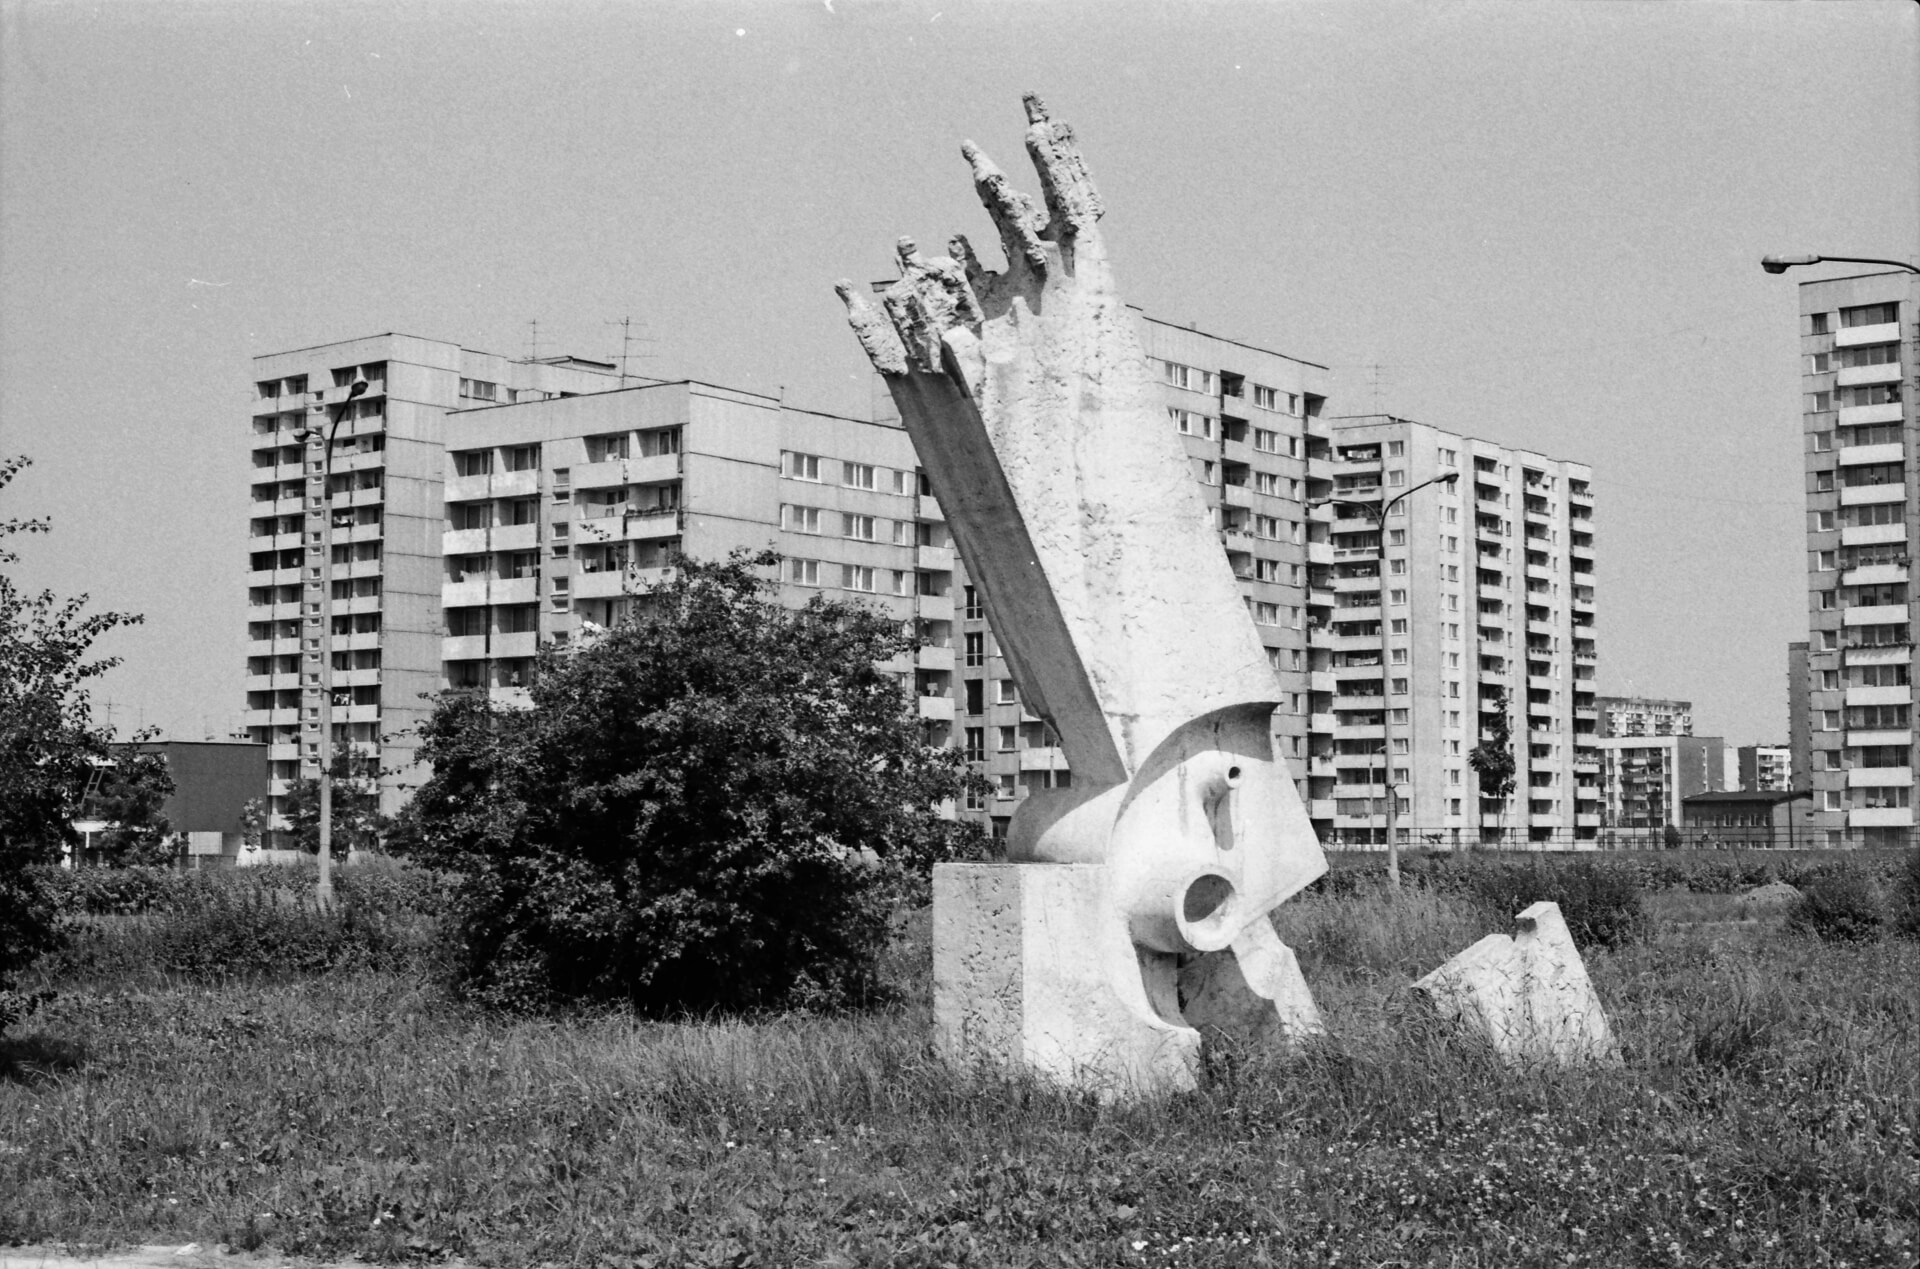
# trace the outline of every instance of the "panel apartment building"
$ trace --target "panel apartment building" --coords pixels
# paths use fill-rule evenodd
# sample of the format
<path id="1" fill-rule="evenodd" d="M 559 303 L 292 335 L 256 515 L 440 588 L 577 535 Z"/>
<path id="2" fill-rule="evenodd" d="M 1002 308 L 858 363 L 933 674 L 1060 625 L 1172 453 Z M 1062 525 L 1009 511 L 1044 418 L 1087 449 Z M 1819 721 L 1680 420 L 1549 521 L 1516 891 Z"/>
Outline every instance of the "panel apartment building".
<path id="1" fill-rule="evenodd" d="M 331 658 L 335 739 L 380 764 L 381 810 L 396 811 L 420 780 L 407 731 L 424 716 L 420 694 L 440 689 L 444 415 L 458 406 L 599 391 L 620 384 L 611 365 L 568 358 L 528 362 L 467 350 L 453 344 L 396 333 L 256 357 L 248 439 L 251 463 L 245 724 L 249 740 L 269 744 L 269 807 L 278 816 L 290 780 L 319 774 L 320 659 Z M 336 420 L 330 527 L 324 473 L 296 432 L 307 427 L 328 427 Z M 322 551 L 332 554 L 331 627 L 322 629 L 320 583 Z"/>
<path id="2" fill-rule="evenodd" d="M 434 343 L 432 365 L 459 364 L 459 374 L 411 388 L 405 412 L 391 391 L 366 394 L 366 436 L 394 438 L 406 417 L 410 477 L 439 515 L 398 542 L 381 540 L 382 520 L 345 529 L 377 544 L 335 540 L 336 604 L 359 601 L 369 613 L 335 611 L 336 718 L 369 753 L 379 744 L 397 797 L 419 781 L 391 733 L 419 719 L 419 693 L 447 686 L 486 687 L 504 701 L 521 701 L 539 641 L 576 639 L 633 611 L 676 551 L 711 559 L 738 547 L 773 546 L 782 556 L 781 594 L 795 604 L 823 590 L 915 621 L 927 646 L 894 669 L 910 680 L 932 740 L 961 747 L 991 781 L 992 793 L 964 811 L 1002 827 L 1028 789 L 1071 782 L 1071 772 L 1044 722 L 1024 708 L 908 437 L 888 403 L 870 421 L 837 417 L 711 384 L 649 382 L 624 389 L 605 365 L 505 362 Z M 1378 723 L 1338 718 L 1336 691 L 1362 695 L 1369 653 L 1375 691 L 1383 690 L 1381 657 L 1408 653 L 1418 685 L 1400 708 L 1402 832 L 1470 840 L 1495 824 L 1524 840 L 1557 840 L 1582 831 L 1575 727 L 1590 728 L 1592 649 L 1590 490 L 1586 470 L 1391 419 L 1327 420 L 1327 368 L 1139 315 L 1140 334 L 1161 385 L 1164 424 L 1179 436 L 1277 676 L 1274 734 L 1321 834 L 1352 845 L 1384 843 L 1384 744 Z M 1453 619 L 1385 614 L 1364 630 L 1363 614 L 1336 608 L 1382 541 L 1318 501 L 1391 495 L 1397 479 L 1423 480 L 1447 460 L 1484 479 L 1488 497 L 1513 504 L 1480 519 L 1464 486 L 1448 521 L 1432 488 L 1413 498 L 1413 548 L 1388 527 L 1388 569 L 1413 559 L 1424 577 L 1445 573 L 1447 546 L 1481 559 L 1497 529 L 1507 609 L 1489 614 L 1463 580 L 1454 591 L 1469 611 Z M 300 626 L 292 610 L 250 650 L 249 704 L 274 712 L 248 720 L 276 749 L 278 777 L 311 771 L 301 680 Z M 1508 687 L 1523 778 L 1511 805 L 1480 805 L 1463 761 L 1475 738 L 1483 674 Z M 264 361 L 259 375 L 324 374 L 330 400 L 337 366 L 403 358 L 359 341 Z M 266 414 L 274 479 L 304 477 L 288 423 Z M 276 519 L 255 552 L 277 552 L 312 548 L 299 536 L 281 542 Z M 399 442 L 371 460 L 391 488 Z M 1548 589 L 1533 614 L 1518 599 L 1536 582 Z M 1409 613 L 1446 601 L 1414 587 Z M 1498 627 L 1503 653 L 1490 662 L 1479 647 Z M 378 594 L 356 595 L 364 569 Z M 1520 683 L 1536 667 L 1541 687 Z"/>
<path id="3" fill-rule="evenodd" d="M 1330 501 L 1311 511 L 1315 559 L 1312 596 L 1313 790 L 1320 806 L 1332 798 L 1331 844 L 1384 844 L 1386 797 L 1398 797 L 1397 824 L 1406 840 L 1448 846 L 1482 842 L 1569 846 L 1594 838 L 1599 827 L 1593 513 L 1592 469 L 1385 415 L 1333 419 Z M 1504 710 L 1516 767 L 1514 792 L 1506 798 L 1483 797 L 1467 756 L 1494 731 Z M 1390 773 L 1378 754 L 1391 733 Z M 1394 503 L 1383 522 L 1372 509 L 1383 502 Z"/>
<path id="4" fill-rule="evenodd" d="M 1830 846 L 1908 843 L 1914 822 L 1912 709 L 1913 599 L 1909 578 L 1920 484 L 1911 478 L 1918 277 L 1890 272 L 1804 283 L 1799 291 L 1808 518 L 1809 637 L 1807 668 L 1810 780 L 1814 793 L 1814 825 Z"/>

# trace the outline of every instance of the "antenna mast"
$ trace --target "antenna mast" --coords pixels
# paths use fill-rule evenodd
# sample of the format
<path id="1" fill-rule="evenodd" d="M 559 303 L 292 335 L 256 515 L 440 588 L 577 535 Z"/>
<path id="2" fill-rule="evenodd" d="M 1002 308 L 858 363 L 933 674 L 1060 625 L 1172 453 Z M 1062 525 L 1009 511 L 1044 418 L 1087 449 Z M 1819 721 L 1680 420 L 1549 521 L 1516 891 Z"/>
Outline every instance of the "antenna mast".
<path id="1" fill-rule="evenodd" d="M 645 334 L 635 335 L 632 330 L 633 319 L 628 315 L 617 321 L 606 321 L 606 325 L 620 327 L 622 332 L 621 347 L 619 358 L 619 378 L 623 388 L 630 375 L 629 362 L 636 355 L 632 353 L 632 347 L 635 343 L 646 345 L 655 342 L 652 336 Z M 651 356 L 651 353 L 642 352 L 637 356 L 643 360 Z M 645 328 L 645 322 L 642 318 L 643 333 Z"/>

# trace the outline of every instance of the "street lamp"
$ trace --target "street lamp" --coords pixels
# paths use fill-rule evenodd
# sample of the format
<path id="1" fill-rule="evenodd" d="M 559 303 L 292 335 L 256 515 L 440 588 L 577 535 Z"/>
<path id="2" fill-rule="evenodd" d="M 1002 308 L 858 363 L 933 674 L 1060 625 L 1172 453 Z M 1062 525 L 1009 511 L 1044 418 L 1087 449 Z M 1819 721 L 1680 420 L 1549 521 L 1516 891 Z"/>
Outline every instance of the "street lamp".
<path id="1" fill-rule="evenodd" d="M 323 485 L 323 517 L 320 547 L 320 661 L 319 748 L 320 752 L 317 897 L 324 906 L 332 901 L 332 758 L 331 714 L 332 680 L 331 651 L 331 550 L 333 490 L 331 482 L 331 463 L 337 430 L 353 400 L 366 392 L 369 384 L 363 379 L 354 382 L 347 394 L 334 408 L 324 438 L 317 428 L 304 427 L 295 431 L 295 439 L 304 443 L 310 452 L 319 446 Z"/>
<path id="2" fill-rule="evenodd" d="M 1385 617 L 1384 589 L 1382 595 L 1380 631 L 1380 654 L 1384 776 L 1387 796 L 1385 810 L 1389 878 L 1396 887 L 1400 884 L 1397 838 L 1397 795 L 1393 779 L 1391 680 L 1388 647 L 1388 621 Z M 1376 529 L 1375 578 L 1385 587 L 1385 522 L 1394 507 L 1419 490 L 1435 484 L 1455 485 L 1460 473 L 1453 471 L 1413 485 L 1385 502 L 1335 498 L 1322 499 L 1308 504 L 1309 510 L 1322 506 L 1342 505 L 1358 509 L 1372 521 Z M 1408 569 L 1408 588 L 1410 593 L 1413 573 Z"/>
<path id="3" fill-rule="evenodd" d="M 1761 266 L 1768 274 L 1782 274 L 1790 268 L 1828 262 L 1874 264 L 1887 265 L 1920 275 L 1920 268 L 1910 263 L 1891 259 L 1864 257 L 1830 256 L 1807 254 L 1803 255 L 1767 255 L 1761 261 Z"/>

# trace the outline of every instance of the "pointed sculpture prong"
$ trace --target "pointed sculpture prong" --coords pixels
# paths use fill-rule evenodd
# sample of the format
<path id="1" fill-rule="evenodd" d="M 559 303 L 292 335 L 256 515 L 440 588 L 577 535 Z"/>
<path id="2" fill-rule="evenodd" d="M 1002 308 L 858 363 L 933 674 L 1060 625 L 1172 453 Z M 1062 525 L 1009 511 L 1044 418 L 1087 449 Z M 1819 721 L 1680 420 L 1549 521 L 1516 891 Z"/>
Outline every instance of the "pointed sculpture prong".
<path id="1" fill-rule="evenodd" d="M 928 261 L 918 250 L 913 238 L 903 237 L 896 242 L 896 256 L 902 276 L 886 290 L 882 300 L 912 368 L 930 373 L 942 367 L 941 342 L 947 330 L 957 326 L 977 328 L 983 315 L 962 266 L 953 260 L 938 257 Z"/>
<path id="2" fill-rule="evenodd" d="M 1036 169 L 1050 218 L 1048 232 L 1057 241 L 1088 232 L 1104 213 L 1104 205 L 1088 173 L 1070 125 L 1049 120 L 1044 101 L 1031 92 L 1023 98 L 1030 123 L 1025 142 Z"/>
<path id="3" fill-rule="evenodd" d="M 901 276 L 905 276 L 916 266 L 924 265 L 924 259 L 917 250 L 917 245 L 913 237 L 902 235 L 896 241 L 895 250 L 896 260 Z"/>
<path id="4" fill-rule="evenodd" d="M 846 306 L 849 323 L 877 371 L 885 375 L 904 375 L 907 369 L 905 351 L 896 332 L 854 287 L 851 281 L 843 279 L 835 283 L 835 290 Z"/>
<path id="5" fill-rule="evenodd" d="M 1047 259 L 1040 235 L 1043 225 L 1030 197 L 1014 188 L 1008 177 L 972 141 L 965 141 L 961 150 L 972 167 L 976 191 L 998 231 L 1011 269 L 1023 263 L 1037 273 L 1045 272 Z"/>

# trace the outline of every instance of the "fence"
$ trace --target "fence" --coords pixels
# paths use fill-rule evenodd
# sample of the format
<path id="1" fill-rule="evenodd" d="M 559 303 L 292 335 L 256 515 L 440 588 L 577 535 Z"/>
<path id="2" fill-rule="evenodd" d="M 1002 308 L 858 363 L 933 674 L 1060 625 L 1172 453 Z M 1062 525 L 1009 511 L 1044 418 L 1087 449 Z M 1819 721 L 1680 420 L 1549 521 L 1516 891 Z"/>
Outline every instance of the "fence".
<path id="1" fill-rule="evenodd" d="M 1656 828 L 1536 827 L 1485 828 L 1463 827 L 1397 827 L 1398 842 L 1402 850 L 1600 851 L 1721 850 L 1905 849 L 1920 846 L 1920 827 L 1831 829 L 1778 826 Z M 1385 852 L 1385 829 L 1335 829 L 1324 835 L 1321 845 L 1330 850 Z"/>

